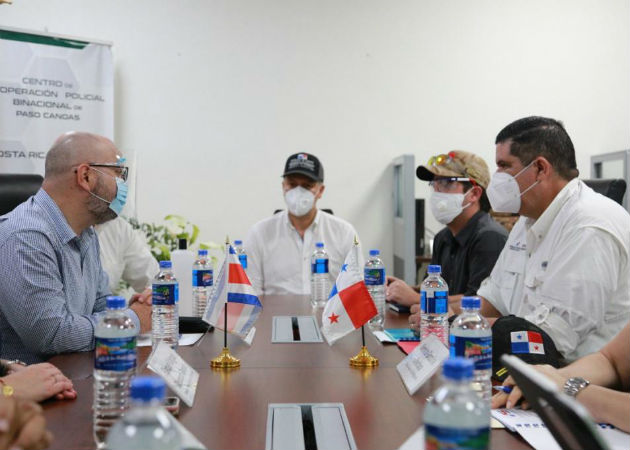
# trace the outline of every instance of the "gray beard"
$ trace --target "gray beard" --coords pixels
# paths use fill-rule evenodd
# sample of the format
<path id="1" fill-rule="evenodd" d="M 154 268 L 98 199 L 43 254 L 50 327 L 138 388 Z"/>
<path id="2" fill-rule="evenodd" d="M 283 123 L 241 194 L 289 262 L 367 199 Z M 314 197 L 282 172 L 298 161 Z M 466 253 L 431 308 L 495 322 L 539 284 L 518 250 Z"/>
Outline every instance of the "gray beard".
<path id="1" fill-rule="evenodd" d="M 103 198 L 107 198 L 103 193 L 102 184 L 99 179 L 96 186 L 95 192 L 89 198 L 86 205 L 88 211 L 93 215 L 96 225 L 107 222 L 116 218 L 117 214 L 109 208 L 109 204 L 102 200 L 94 196 L 94 194 Z"/>

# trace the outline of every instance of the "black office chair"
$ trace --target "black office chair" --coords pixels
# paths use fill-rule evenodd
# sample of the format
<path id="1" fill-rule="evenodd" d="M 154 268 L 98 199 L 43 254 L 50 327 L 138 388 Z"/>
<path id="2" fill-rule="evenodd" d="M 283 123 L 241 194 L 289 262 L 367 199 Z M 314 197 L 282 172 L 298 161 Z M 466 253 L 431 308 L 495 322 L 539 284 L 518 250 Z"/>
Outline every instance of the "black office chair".
<path id="1" fill-rule="evenodd" d="M 334 215 L 332 209 L 326 208 L 321 208 L 321 211 L 323 211 L 332 215 Z M 282 209 L 276 209 L 273 214 L 275 215 L 276 214 L 284 210 Z"/>
<path id="2" fill-rule="evenodd" d="M 41 186 L 43 181 L 43 177 L 35 174 L 0 174 L 0 215 L 3 215 L 11 211 L 17 206 L 26 200 L 37 192 Z"/>
<path id="3" fill-rule="evenodd" d="M 624 196 L 626 191 L 626 182 L 622 179 L 590 179 L 588 180 L 582 180 L 584 183 L 598 193 L 610 198 L 622 206 Z"/>

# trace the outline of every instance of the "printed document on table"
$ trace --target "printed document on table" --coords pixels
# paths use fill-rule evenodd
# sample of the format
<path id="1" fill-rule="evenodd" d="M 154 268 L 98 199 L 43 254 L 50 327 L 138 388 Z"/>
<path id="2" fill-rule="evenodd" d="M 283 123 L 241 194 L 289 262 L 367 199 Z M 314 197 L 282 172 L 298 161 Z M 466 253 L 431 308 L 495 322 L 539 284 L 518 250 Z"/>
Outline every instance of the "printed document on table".
<path id="1" fill-rule="evenodd" d="M 492 410 L 491 415 L 496 419 L 507 427 L 511 431 L 516 431 L 533 447 L 540 450 L 560 450 L 560 447 L 553 436 L 537 413 L 531 410 L 524 410 L 517 408 L 509 409 L 502 408 Z M 608 424 L 598 424 L 597 428 L 601 436 L 612 450 L 626 450 L 630 449 L 630 434 L 624 432 Z"/>

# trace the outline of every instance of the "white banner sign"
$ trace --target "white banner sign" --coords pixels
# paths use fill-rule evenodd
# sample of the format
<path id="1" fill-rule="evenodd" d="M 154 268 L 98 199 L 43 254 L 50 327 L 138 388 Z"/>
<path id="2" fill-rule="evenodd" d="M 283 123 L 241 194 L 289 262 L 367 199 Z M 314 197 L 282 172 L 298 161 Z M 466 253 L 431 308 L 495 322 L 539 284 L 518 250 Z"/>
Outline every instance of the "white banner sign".
<path id="1" fill-rule="evenodd" d="M 58 136 L 68 131 L 88 131 L 113 139 L 114 76 L 111 46 L 69 38 L 64 38 L 5 29 L 0 29 L 0 124 L 0 173 L 31 173 L 44 174 L 44 164 L 46 153 Z"/>

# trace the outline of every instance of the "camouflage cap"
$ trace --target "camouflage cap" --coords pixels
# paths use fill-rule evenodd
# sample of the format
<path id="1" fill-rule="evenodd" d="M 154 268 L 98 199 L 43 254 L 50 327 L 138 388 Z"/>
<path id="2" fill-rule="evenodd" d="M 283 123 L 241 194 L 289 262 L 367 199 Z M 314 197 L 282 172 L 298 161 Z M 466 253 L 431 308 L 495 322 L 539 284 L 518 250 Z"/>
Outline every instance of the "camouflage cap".
<path id="1" fill-rule="evenodd" d="M 436 177 L 463 177 L 472 179 L 478 184 L 486 190 L 490 177 L 488 166 L 482 158 L 472 153 L 459 150 L 455 150 L 442 155 L 432 157 L 426 165 L 417 167 L 416 174 L 419 179 L 426 181 L 431 181 Z"/>

